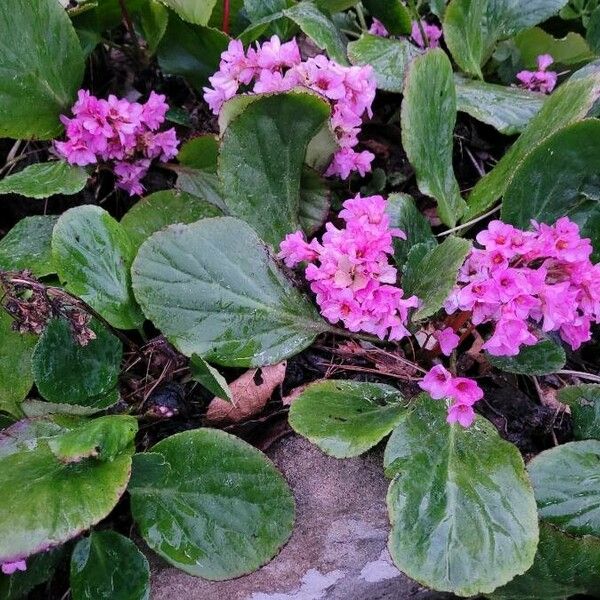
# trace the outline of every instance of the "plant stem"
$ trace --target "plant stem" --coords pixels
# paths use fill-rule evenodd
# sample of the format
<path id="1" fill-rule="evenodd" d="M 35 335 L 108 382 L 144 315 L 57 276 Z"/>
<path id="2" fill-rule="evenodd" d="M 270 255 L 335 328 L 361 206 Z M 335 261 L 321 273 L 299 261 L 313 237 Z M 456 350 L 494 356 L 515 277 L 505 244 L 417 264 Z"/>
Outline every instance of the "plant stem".
<path id="1" fill-rule="evenodd" d="M 224 0 L 224 9 L 223 16 L 222 31 L 227 34 L 229 34 L 230 18 L 230 0 Z"/>
<path id="2" fill-rule="evenodd" d="M 364 14 L 361 3 L 357 4 L 355 8 L 358 19 L 362 29 L 365 31 L 369 30 L 368 29 Z"/>
<path id="3" fill-rule="evenodd" d="M 141 52 L 141 48 L 133 26 L 132 20 L 126 5 L 126 0 L 119 0 L 119 4 L 121 9 L 122 16 L 125 21 L 127 28 L 134 45 L 139 52 Z"/>
<path id="4" fill-rule="evenodd" d="M 411 11 L 419 29 L 423 42 L 424 47 L 427 48 L 429 47 L 429 41 L 427 37 L 419 15 L 417 7 L 414 0 L 408 0 L 409 7 Z"/>
<path id="5" fill-rule="evenodd" d="M 578 377 L 592 381 L 600 383 L 600 376 L 584 372 L 577 371 L 571 370 L 560 370 L 555 374 L 562 375 L 570 375 Z"/>
<path id="6" fill-rule="evenodd" d="M 482 215 L 466 223 L 460 225 L 453 228 L 440 233 L 435 236 L 437 237 L 443 237 L 466 228 L 468 228 L 477 223 L 483 220 L 501 210 L 501 206 L 498 206 L 493 209 Z"/>

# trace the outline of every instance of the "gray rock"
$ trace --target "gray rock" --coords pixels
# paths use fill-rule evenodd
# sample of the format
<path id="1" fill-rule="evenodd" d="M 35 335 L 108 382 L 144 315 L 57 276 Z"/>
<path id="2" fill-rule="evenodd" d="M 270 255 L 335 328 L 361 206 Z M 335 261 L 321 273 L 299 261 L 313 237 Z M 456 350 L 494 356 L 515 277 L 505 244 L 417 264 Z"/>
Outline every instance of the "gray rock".
<path id="1" fill-rule="evenodd" d="M 389 527 L 385 503 L 385 497 L 388 483 L 382 473 L 382 455 L 378 451 L 357 459 L 337 460 L 326 456 L 310 443 L 300 437 L 289 437 L 275 444 L 268 454 L 286 477 L 293 490 L 297 504 L 297 518 L 292 538 L 273 561 L 258 571 L 235 580 L 223 582 L 208 582 L 188 575 L 167 565 L 158 559 L 154 563 L 152 582 L 152 600 L 382 600 L 432 600 L 447 597 L 426 590 L 400 573 L 393 565 L 386 548 Z"/>

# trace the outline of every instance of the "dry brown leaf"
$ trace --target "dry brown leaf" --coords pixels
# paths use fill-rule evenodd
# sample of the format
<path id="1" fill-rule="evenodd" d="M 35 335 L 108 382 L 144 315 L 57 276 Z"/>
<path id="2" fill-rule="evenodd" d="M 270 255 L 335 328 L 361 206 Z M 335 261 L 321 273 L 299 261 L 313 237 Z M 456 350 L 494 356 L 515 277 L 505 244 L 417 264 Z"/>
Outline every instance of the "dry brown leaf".
<path id="1" fill-rule="evenodd" d="M 250 370 L 229 384 L 232 395 L 232 403 L 228 402 L 216 397 L 209 404 L 206 416 L 206 421 L 214 423 L 237 423 L 245 420 L 260 412 L 267 403 L 276 388 L 283 382 L 286 373 L 287 361 L 276 364 Z"/>
<path id="2" fill-rule="evenodd" d="M 311 382 L 299 386 L 291 390 L 290 393 L 282 398 L 282 402 L 284 406 L 289 406 L 311 385 L 316 382 Z M 323 379 L 318 381 L 324 381 Z"/>

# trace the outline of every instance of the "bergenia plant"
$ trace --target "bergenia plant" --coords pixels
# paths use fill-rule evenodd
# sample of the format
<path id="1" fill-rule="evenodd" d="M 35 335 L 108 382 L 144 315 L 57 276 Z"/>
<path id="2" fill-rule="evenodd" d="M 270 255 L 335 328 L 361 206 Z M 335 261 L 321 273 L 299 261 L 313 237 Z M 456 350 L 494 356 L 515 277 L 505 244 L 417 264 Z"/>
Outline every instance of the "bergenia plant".
<path id="1" fill-rule="evenodd" d="M 552 600 L 600 596 L 600 338 L 600 121 L 599 20 L 594 2 L 433 0 L 143 1 L 94 2 L 3 0 L 0 4 L 0 420 L 0 599 L 147 600 L 160 592 L 164 563 L 203 580 L 202 594 L 216 599 L 258 590 L 251 573 L 274 561 L 262 574 L 277 597 L 345 597 L 359 578 L 366 597 L 380 597 L 382 572 L 390 597 L 404 597 L 408 588 L 497 600 Z M 305 486 L 321 453 L 370 468 L 368 481 L 387 484 L 388 550 L 361 530 L 381 532 L 369 514 L 345 515 L 362 537 L 326 548 L 326 565 L 304 547 L 310 570 L 290 569 L 281 550 L 308 537 L 294 535 L 296 497 L 315 500 Z M 307 460 L 288 448 L 292 436 L 304 438 L 322 450 Z M 345 487 L 363 493 L 366 480 L 340 462 Z M 306 477 L 268 459 L 294 454 L 293 469 L 312 469 Z M 331 477 L 326 494 L 338 492 L 339 477 Z"/>

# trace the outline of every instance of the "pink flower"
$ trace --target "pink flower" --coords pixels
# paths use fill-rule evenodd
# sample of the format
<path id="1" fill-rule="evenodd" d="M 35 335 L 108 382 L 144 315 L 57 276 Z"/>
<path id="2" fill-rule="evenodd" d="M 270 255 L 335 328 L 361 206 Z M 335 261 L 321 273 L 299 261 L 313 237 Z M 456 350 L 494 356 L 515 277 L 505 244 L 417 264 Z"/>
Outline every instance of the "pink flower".
<path id="1" fill-rule="evenodd" d="M 414 21 L 412 25 L 411 38 L 419 47 L 423 48 L 427 47 L 432 48 L 436 48 L 440 46 L 439 41 L 444 33 L 442 31 L 438 26 L 429 24 L 422 20 L 420 28 L 418 22 Z M 424 41 L 421 32 L 421 26 L 427 39 L 427 45 Z"/>
<path id="2" fill-rule="evenodd" d="M 382 37 L 388 37 L 389 33 L 385 26 L 384 26 L 382 22 L 375 18 L 373 18 L 371 26 L 368 31 L 370 34 Z"/>
<path id="3" fill-rule="evenodd" d="M 443 354 L 449 356 L 452 352 L 458 345 L 460 341 L 460 338 L 454 331 L 450 326 L 440 331 L 436 331 L 432 334 L 437 341 Z"/>
<path id="4" fill-rule="evenodd" d="M 295 39 L 283 44 L 278 37 L 274 35 L 269 41 L 263 43 L 261 47 L 257 50 L 256 57 L 257 66 L 262 69 L 271 69 L 283 67 L 292 67 L 297 65 L 301 62 L 301 58 L 299 49 Z"/>
<path id="5" fill-rule="evenodd" d="M 150 164 L 150 160 L 146 159 L 142 159 L 132 163 L 128 162 L 117 162 L 114 167 L 118 187 L 125 190 L 131 195 L 142 195 L 144 191 L 144 187 L 141 183 L 141 179 L 145 176 Z"/>
<path id="6" fill-rule="evenodd" d="M 1 570 L 3 574 L 7 575 L 11 575 L 18 571 L 26 571 L 26 560 L 19 560 L 12 562 L 6 562 L 1 564 Z"/>
<path id="7" fill-rule="evenodd" d="M 475 419 L 475 413 L 473 407 L 468 404 L 463 404 L 459 402 L 454 402 L 448 410 L 447 423 L 452 424 L 458 422 L 462 427 L 467 428 L 471 426 Z"/>
<path id="8" fill-rule="evenodd" d="M 521 345 L 535 345 L 538 340 L 529 330 L 527 323 L 523 320 L 515 318 L 502 318 L 497 323 L 493 334 L 482 347 L 492 355 L 497 356 L 515 356 L 519 353 Z"/>
<path id="9" fill-rule="evenodd" d="M 337 175 L 342 179 L 347 179 L 353 171 L 357 171 L 362 176 L 371 171 L 371 163 L 375 157 L 372 153 L 365 151 L 359 153 L 350 148 L 343 148 L 335 153 L 332 162 L 324 175 L 331 176 Z"/>
<path id="10" fill-rule="evenodd" d="M 483 396 L 483 392 L 476 382 L 471 379 L 463 377 L 453 377 L 450 384 L 448 395 L 454 399 L 458 403 L 471 406 L 481 399 Z"/>
<path id="11" fill-rule="evenodd" d="M 552 56 L 548 54 L 538 56 L 537 60 L 538 70 L 534 71 L 523 70 L 517 74 L 517 79 L 521 82 L 522 86 L 533 91 L 539 91 L 548 94 L 552 92 L 556 85 L 558 76 L 557 72 L 547 71 L 548 67 L 554 62 Z"/>
<path id="12" fill-rule="evenodd" d="M 148 128 L 153 131 L 159 128 L 164 121 L 169 107 L 165 100 L 165 95 L 156 94 L 153 90 L 148 99 L 144 105 L 142 105 L 142 114 L 141 118 Z"/>
<path id="13" fill-rule="evenodd" d="M 319 255 L 319 244 L 314 240 L 309 243 L 305 241 L 303 233 L 299 231 L 288 235 L 280 245 L 280 250 L 278 257 L 284 260 L 285 264 L 289 267 L 294 267 L 302 262 L 314 261 Z"/>
<path id="14" fill-rule="evenodd" d="M 419 384 L 422 389 L 428 392 L 433 399 L 441 399 L 447 397 L 449 397 L 452 383 L 452 374 L 444 368 L 443 365 L 437 365 L 430 369 Z"/>

